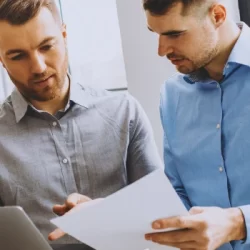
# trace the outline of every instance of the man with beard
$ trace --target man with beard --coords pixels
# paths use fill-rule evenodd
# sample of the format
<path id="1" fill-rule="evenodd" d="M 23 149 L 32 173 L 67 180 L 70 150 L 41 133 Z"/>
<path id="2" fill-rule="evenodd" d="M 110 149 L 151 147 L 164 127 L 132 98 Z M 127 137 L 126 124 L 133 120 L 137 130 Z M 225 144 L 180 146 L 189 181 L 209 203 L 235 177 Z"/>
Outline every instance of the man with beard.
<path id="1" fill-rule="evenodd" d="M 250 80 L 250 29 L 244 22 L 237 25 L 227 13 L 227 0 L 143 0 L 149 30 L 159 35 L 159 55 L 167 57 L 176 67 L 180 73 L 167 81 L 162 88 L 160 109 L 162 122 L 164 130 L 164 149 L 165 171 L 173 186 L 185 205 L 190 211 L 190 216 L 160 219 L 152 223 L 152 228 L 159 229 L 178 228 L 183 230 L 171 232 L 146 235 L 146 239 L 164 245 L 172 246 L 182 249 L 237 249 L 241 250 L 250 249 L 250 169 L 249 165 L 250 159 Z"/>
<path id="2" fill-rule="evenodd" d="M 0 111 L 0 202 L 2 206 L 19 205 L 24 209 L 45 237 L 55 229 L 48 220 L 55 216 L 52 210 L 53 204 L 62 204 L 71 193 L 78 193 L 91 198 L 102 198 L 118 190 L 135 181 L 154 170 L 161 165 L 148 120 L 140 105 L 128 94 L 116 94 L 84 87 L 75 82 L 73 78 L 67 74 L 68 62 L 66 41 L 67 35 L 65 25 L 61 24 L 60 17 L 54 0 L 0 0 L 0 60 L 16 87 L 13 92 L 2 105 Z M 64 237 L 59 243 L 74 243 L 75 239 Z M 73 205 L 69 202 L 69 207 L 62 207 L 67 210 Z"/>

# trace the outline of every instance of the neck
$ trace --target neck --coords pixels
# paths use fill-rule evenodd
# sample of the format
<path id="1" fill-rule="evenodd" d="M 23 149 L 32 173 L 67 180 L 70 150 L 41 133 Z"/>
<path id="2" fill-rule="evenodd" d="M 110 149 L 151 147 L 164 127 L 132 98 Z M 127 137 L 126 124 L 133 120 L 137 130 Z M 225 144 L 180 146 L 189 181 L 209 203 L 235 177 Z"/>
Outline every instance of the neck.
<path id="1" fill-rule="evenodd" d="M 63 109 L 66 107 L 68 100 L 70 85 L 69 79 L 66 75 L 65 82 L 62 89 L 61 90 L 60 95 L 49 101 L 43 102 L 35 101 L 31 101 L 31 103 L 36 109 L 44 111 L 49 113 L 53 115 L 57 113 L 58 111 Z"/>
<path id="2" fill-rule="evenodd" d="M 234 23 L 230 21 L 228 21 L 221 27 L 219 41 L 220 41 L 219 48 L 219 52 L 218 54 L 205 68 L 211 78 L 217 81 L 221 81 L 223 78 L 223 73 L 224 69 L 232 50 L 240 35 L 241 31 L 239 27 Z"/>

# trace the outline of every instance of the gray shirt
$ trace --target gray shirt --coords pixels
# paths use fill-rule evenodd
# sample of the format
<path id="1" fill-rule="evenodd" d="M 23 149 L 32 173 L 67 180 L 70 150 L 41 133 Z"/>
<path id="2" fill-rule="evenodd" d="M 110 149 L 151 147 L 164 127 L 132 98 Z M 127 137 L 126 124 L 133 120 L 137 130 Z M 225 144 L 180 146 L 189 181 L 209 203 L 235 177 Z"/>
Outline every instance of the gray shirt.
<path id="1" fill-rule="evenodd" d="M 36 110 L 33 106 L 28 104 L 19 92 L 15 89 L 11 95 L 3 104 L 0 109 L 0 203 L 5 206 L 16 205 L 22 206 L 46 239 L 54 227 L 48 220 L 56 216 L 52 211 L 53 204 L 62 204 L 69 194 L 76 192 L 95 198 L 104 197 L 115 192 L 161 166 L 161 161 L 157 152 L 150 125 L 144 112 L 136 100 L 128 94 L 116 94 L 106 91 L 83 87 L 72 81 L 71 86 L 69 103 L 64 111 L 60 111 L 54 116 L 42 111 Z M 68 236 L 55 243 L 76 243 L 74 239 Z"/>

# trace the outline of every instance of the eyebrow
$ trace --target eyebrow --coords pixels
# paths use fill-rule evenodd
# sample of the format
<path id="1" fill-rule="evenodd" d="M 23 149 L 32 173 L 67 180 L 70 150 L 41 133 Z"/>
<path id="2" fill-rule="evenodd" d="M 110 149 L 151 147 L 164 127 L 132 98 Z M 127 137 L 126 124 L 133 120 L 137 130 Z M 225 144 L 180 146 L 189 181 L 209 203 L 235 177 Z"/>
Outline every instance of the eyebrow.
<path id="1" fill-rule="evenodd" d="M 186 30 L 172 30 L 165 32 L 161 33 L 161 35 L 167 36 L 171 36 L 180 34 L 186 32 Z M 148 27 L 149 31 L 154 32 L 150 27 Z"/>
<path id="2" fill-rule="evenodd" d="M 11 49 L 13 50 L 9 50 L 4 54 L 7 56 L 13 54 L 21 53 L 25 51 L 21 49 Z M 55 39 L 55 37 L 50 37 L 46 38 L 37 46 L 40 47 L 46 44 L 46 43 Z"/>

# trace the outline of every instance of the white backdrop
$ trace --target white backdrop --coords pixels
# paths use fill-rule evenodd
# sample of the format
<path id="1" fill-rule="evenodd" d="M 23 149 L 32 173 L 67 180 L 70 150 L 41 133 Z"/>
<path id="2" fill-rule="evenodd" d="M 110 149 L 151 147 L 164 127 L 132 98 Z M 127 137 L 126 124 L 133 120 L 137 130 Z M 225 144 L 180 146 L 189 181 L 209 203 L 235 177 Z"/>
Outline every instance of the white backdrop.
<path id="1" fill-rule="evenodd" d="M 122 49 L 120 31 L 115 0 L 61 0 L 63 17 L 64 22 L 67 26 L 68 36 L 68 45 L 72 74 L 80 80 L 82 84 L 109 89 L 127 88 L 126 74 Z"/>

